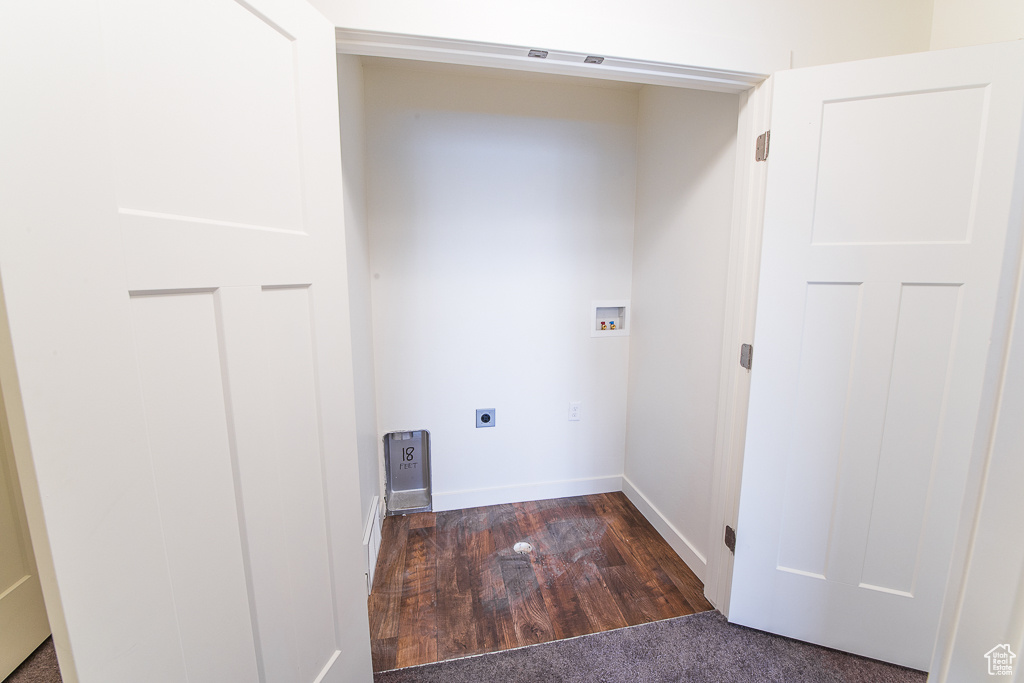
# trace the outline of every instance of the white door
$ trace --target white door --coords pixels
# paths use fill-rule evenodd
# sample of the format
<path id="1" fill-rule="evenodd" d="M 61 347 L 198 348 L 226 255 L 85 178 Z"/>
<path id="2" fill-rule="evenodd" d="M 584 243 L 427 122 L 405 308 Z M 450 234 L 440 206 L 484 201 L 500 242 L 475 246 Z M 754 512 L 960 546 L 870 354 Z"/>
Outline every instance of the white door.
<path id="1" fill-rule="evenodd" d="M 1019 142 L 1024 100 L 1024 45 L 1017 43 L 912 55 L 783 72 L 776 75 L 754 357 L 730 615 L 738 623 L 921 669 L 929 666 L 973 446 L 986 440 L 988 424 L 978 418 L 994 391 L 986 382 L 986 362 L 1000 355 L 1005 334 L 1006 300 L 1018 262 L 1020 229 Z"/>
<path id="2" fill-rule="evenodd" d="M 371 680 L 360 533 L 346 283 L 334 31 L 327 21 L 301 0 L 63 0 L 57 3 L 20 3 L 14 16 L 0 19 L 4 104 L 0 268 L 14 362 L 5 358 L 0 379 L 25 411 L 14 442 L 18 463 L 33 467 L 78 681 L 85 683 L 300 683 Z"/>
<path id="3" fill-rule="evenodd" d="M 29 538 L 27 522 L 13 460 L 9 435 L 5 420 L 0 415 L 0 680 L 4 679 L 42 643 L 50 633 L 40 582 Z M 0 396 L 0 408 L 4 404 Z"/>

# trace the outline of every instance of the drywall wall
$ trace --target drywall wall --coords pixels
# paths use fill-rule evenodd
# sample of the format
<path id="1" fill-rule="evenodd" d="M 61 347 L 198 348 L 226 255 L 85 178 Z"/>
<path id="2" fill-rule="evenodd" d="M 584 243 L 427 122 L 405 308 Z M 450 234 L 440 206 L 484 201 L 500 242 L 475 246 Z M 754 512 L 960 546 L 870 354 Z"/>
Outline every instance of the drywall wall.
<path id="1" fill-rule="evenodd" d="M 629 298 L 634 209 L 637 88 L 558 79 L 538 79 L 481 70 L 391 68 L 377 61 L 366 68 L 367 178 L 378 412 L 381 431 L 427 429 L 432 434 L 434 509 L 448 509 L 620 489 L 623 464 L 628 337 L 592 339 L 587 314 L 592 300 Z M 495 427 L 475 428 L 477 408 L 496 408 Z M 582 420 L 568 422 L 568 401 L 582 401 Z"/>
<path id="2" fill-rule="evenodd" d="M 1024 38 L 1024 4 L 1018 0 L 934 0 L 934 7 L 930 46 L 933 50 L 1015 40 Z"/>
<path id="3" fill-rule="evenodd" d="M 928 50 L 931 26 L 931 0 L 848 0 L 826 3 L 810 0 L 781 0 L 769 3 L 752 0 L 722 0 L 714 3 L 697 0 L 638 0 L 628 3 L 610 0 L 525 0 L 515 3 L 467 3 L 460 0 L 437 0 L 428 4 L 411 0 L 310 0 L 338 27 L 563 50 L 770 74 L 791 64 L 802 66 Z"/>
<path id="4" fill-rule="evenodd" d="M 625 474 L 627 494 L 700 576 L 706 563 L 707 533 L 710 522 L 717 402 L 729 254 L 736 136 L 739 102 L 735 95 L 646 86 L 640 91 L 637 201 L 633 269 L 633 329 L 630 348 L 627 448 Z"/>
<path id="5" fill-rule="evenodd" d="M 356 434 L 359 476 L 360 505 L 363 527 L 372 515 L 371 504 L 375 497 L 380 495 L 382 479 L 377 428 L 370 285 L 369 244 L 366 215 L 364 159 L 365 155 L 364 126 L 363 70 L 358 56 L 338 55 L 339 104 L 345 220 L 346 252 L 351 330 L 353 375 L 356 400 Z"/>

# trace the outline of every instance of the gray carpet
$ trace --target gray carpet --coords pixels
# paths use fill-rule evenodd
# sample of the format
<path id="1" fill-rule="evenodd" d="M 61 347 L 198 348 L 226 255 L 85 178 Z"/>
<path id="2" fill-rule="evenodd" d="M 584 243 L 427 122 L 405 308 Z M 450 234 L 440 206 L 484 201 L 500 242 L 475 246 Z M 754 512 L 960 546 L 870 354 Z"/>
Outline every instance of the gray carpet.
<path id="1" fill-rule="evenodd" d="M 925 683 L 927 674 L 730 624 L 719 612 L 713 611 L 571 639 L 375 674 L 374 683 L 666 683 L 686 682 L 697 683 Z"/>
<path id="2" fill-rule="evenodd" d="M 20 666 L 5 679 L 2 683 L 61 683 L 62 680 L 58 665 L 52 638 L 47 638 Z"/>

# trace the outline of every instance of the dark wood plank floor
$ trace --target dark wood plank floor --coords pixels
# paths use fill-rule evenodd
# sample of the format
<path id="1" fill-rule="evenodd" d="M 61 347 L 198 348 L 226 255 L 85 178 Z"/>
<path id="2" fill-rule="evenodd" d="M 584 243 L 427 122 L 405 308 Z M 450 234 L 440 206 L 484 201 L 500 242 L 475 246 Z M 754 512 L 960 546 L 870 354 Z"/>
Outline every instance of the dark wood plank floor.
<path id="1" fill-rule="evenodd" d="M 621 492 L 433 513 L 423 513 L 387 518 L 369 608 L 374 671 L 380 671 L 561 639 L 713 609 L 703 595 L 703 584 Z M 517 541 L 530 542 L 534 552 L 520 555 L 511 549 Z"/>

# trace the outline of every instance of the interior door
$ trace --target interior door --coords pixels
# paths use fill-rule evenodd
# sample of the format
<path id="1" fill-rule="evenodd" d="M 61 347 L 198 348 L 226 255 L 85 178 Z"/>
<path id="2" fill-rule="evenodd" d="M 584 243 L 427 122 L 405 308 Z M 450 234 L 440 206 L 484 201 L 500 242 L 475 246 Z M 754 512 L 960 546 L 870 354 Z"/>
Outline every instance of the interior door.
<path id="1" fill-rule="evenodd" d="M 3 359 L 0 380 L 24 411 L 14 446 L 19 465 L 33 471 L 76 671 L 65 671 L 65 680 L 87 683 L 184 682 L 307 683 L 371 679 L 363 574 L 345 266 L 334 27 L 302 0 L 102 0 L 93 4 L 66 0 L 54 4 L 18 3 L 17 20 L 0 20 L 5 115 L 2 175 L 0 266 L 12 357 Z"/>
<path id="2" fill-rule="evenodd" d="M 9 435 L 5 420 L 0 415 L 0 680 L 4 679 L 40 645 L 50 633 L 39 577 L 31 547 L 19 483 L 16 474 Z M 4 403 L 0 396 L 0 407 Z"/>
<path id="3" fill-rule="evenodd" d="M 988 424 L 978 416 L 994 395 L 994 382 L 986 383 L 986 361 L 1001 357 L 1007 312 L 1005 305 L 1017 267 L 1020 241 L 1020 135 L 1024 97 L 1024 45 L 1016 43 L 911 55 L 783 72 L 775 76 L 762 258 L 730 619 L 745 625 L 924 670 L 932 653 L 972 448 L 986 441 Z"/>

